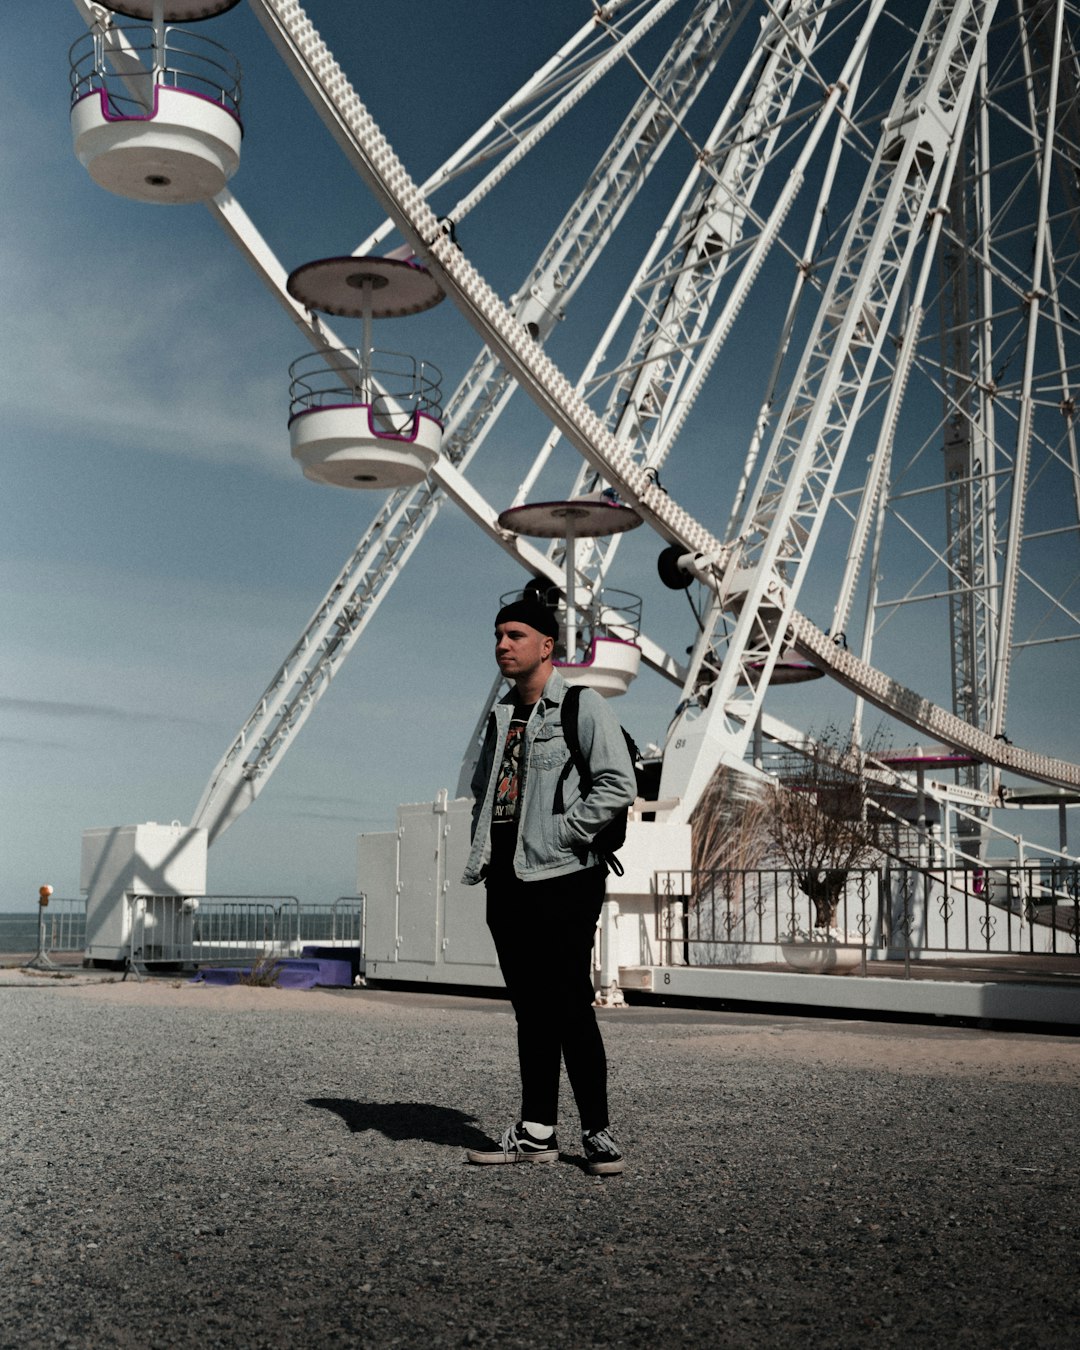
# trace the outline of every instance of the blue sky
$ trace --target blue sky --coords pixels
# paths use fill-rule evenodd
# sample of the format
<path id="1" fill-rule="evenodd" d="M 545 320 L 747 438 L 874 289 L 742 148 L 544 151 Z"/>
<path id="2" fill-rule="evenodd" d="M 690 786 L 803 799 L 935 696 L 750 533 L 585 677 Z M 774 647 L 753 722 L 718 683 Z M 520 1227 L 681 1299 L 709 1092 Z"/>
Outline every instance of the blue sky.
<path id="1" fill-rule="evenodd" d="M 2 662 L 0 677 L 0 909 L 26 909 L 42 882 L 76 895 L 81 830 L 93 826 L 190 818 L 208 776 L 373 516 L 375 499 L 306 483 L 288 456 L 287 364 L 307 347 L 203 207 L 153 208 L 110 196 L 91 181 L 73 157 L 68 123 L 67 48 L 83 29 L 72 5 L 8 0 L 8 67 L 0 91 L 8 134 L 0 147 L 5 206 L 0 237 L 5 315 L 3 375 Z M 490 625 L 498 597 L 524 576 L 448 504 L 256 805 L 212 849 L 209 882 L 214 893 L 293 894 L 312 902 L 354 892 L 356 833 L 393 827 L 397 802 L 427 800 L 456 782 L 462 752 L 492 679 Z M 403 25 L 397 7 L 312 0 L 307 9 L 404 162 L 420 181 L 589 14 L 584 0 L 515 7 L 479 0 L 450 22 L 444 0 L 417 0 Z M 350 250 L 382 219 L 245 6 L 200 29 L 237 52 L 245 71 L 243 161 L 231 187 L 286 266 Z M 592 159 L 573 136 L 544 151 L 526 175 L 470 217 L 462 242 L 498 291 L 508 296 L 527 270 Z M 704 423 L 691 424 L 665 478 L 674 496 L 717 531 L 726 517 L 730 476 L 705 471 L 705 455 L 741 394 L 728 388 Z M 644 595 L 646 628 L 680 655 L 694 635 L 685 598 L 662 590 L 653 571 L 658 542 L 644 529 L 627 538 L 616 584 Z M 413 352 L 443 368 L 449 394 L 478 347 L 469 328 L 447 303 L 429 314 L 379 327 L 377 345 Z M 474 480 L 496 506 L 508 505 L 547 428 L 523 399 L 477 464 Z M 640 742 L 661 738 L 675 704 L 673 687 L 644 673 L 618 711 Z M 778 715 L 796 721 L 812 696 L 820 726 L 840 700 L 817 685 L 813 694 L 779 690 L 769 696 Z M 590 118 L 613 127 L 628 94 L 624 84 L 597 95 Z M 572 376 L 589 345 L 567 325 L 555 354 Z M 562 496 L 575 465 L 562 449 L 541 485 Z M 576 303 L 584 310 L 613 283 L 596 281 Z M 614 248 L 615 268 L 634 259 Z"/>

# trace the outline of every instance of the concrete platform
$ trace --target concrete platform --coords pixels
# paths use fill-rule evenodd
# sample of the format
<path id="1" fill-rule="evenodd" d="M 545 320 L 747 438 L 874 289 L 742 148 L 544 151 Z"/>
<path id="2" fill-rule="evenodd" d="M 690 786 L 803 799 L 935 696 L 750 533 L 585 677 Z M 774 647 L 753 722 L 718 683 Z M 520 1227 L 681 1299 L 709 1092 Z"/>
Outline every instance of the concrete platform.
<path id="1" fill-rule="evenodd" d="M 682 966 L 651 968 L 651 987 L 641 991 L 644 996 L 666 1000 L 704 1000 L 722 1007 L 789 1009 L 795 1012 L 890 1017 L 906 1020 L 950 1019 L 989 1025 L 1028 1025 L 1042 1029 L 1080 1031 L 1080 963 L 1074 959 L 1036 958 L 992 958 L 962 967 L 950 962 L 868 963 L 866 975 L 856 970 L 846 975 L 798 973 L 782 967 L 696 968 Z"/>
<path id="2" fill-rule="evenodd" d="M 1080 1034 L 1080 957 L 1035 954 L 1010 956 L 971 956 L 962 960 L 873 961 L 845 975 L 809 975 L 796 972 L 785 965 L 724 967 L 646 967 L 649 983 L 624 990 L 631 1002 L 691 1003 L 752 1012 L 755 1008 L 794 1015 L 861 1016 L 883 1020 L 914 1021 L 952 1020 L 960 1023 Z M 122 980 L 122 972 L 83 969 L 79 953 L 54 953 L 55 972 L 25 970 L 30 954 L 0 957 L 0 986 L 55 980 L 80 984 Z M 439 984 L 420 979 L 381 982 L 377 975 L 370 982 L 377 988 L 423 988 L 447 998 L 470 986 Z M 482 993 L 499 997 L 502 992 L 497 978 Z M 152 979 L 177 978 L 173 972 Z"/>

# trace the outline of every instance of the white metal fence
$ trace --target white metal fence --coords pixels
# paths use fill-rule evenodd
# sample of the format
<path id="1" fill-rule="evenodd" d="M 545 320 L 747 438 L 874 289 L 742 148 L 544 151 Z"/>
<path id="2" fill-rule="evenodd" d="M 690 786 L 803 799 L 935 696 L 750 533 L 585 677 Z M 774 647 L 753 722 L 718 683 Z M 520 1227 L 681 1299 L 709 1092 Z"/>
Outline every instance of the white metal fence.
<path id="1" fill-rule="evenodd" d="M 137 970 L 148 965 L 204 965 L 254 961 L 271 957 L 299 956 L 305 946 L 364 947 L 364 896 L 339 897 L 328 905 L 303 905 L 293 896 L 213 896 L 191 897 L 152 895 L 129 895 L 127 965 Z"/>
<path id="2" fill-rule="evenodd" d="M 24 955 L 40 951 L 56 953 L 79 953 L 85 949 L 86 915 L 86 899 L 51 896 L 47 906 L 35 906 L 33 910 L 18 913 L 0 914 L 0 952 Z"/>
<path id="3" fill-rule="evenodd" d="M 303 904 L 291 896 L 204 896 L 200 897 L 128 895 L 124 945 L 128 964 L 137 967 L 149 964 L 193 965 L 248 961 L 265 956 L 299 955 L 304 946 L 364 948 L 365 896 L 341 896 L 326 904 Z M 0 953 L 15 955 L 81 954 L 86 950 L 86 898 L 51 898 L 47 907 L 16 914 L 0 914 Z"/>

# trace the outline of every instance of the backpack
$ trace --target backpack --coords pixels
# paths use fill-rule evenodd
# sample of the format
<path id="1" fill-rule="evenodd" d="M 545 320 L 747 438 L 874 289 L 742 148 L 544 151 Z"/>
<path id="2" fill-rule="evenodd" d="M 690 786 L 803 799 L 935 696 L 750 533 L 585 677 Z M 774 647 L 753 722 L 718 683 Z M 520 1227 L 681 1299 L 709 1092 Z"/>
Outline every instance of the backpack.
<path id="1" fill-rule="evenodd" d="M 588 797 L 592 782 L 588 763 L 583 754 L 578 735 L 578 712 L 582 686 L 571 686 L 564 697 L 561 712 L 563 732 L 570 755 L 570 762 L 578 771 L 583 796 Z M 629 806 L 623 808 L 600 830 L 591 842 L 591 850 L 601 856 L 608 870 L 619 876 L 624 875 L 624 869 L 615 852 L 625 843 Z M 638 796 L 645 796 L 644 771 L 641 752 L 628 732 L 620 726 L 634 769 Z M 563 814 L 563 786 L 569 771 L 569 764 L 561 776 L 557 786 L 554 810 L 556 814 Z"/>

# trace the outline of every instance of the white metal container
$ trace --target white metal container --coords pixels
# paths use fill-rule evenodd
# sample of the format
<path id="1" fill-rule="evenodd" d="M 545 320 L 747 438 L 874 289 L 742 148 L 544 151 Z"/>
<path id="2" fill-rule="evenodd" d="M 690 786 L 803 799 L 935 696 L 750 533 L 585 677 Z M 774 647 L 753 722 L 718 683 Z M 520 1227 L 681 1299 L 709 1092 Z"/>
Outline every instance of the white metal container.
<path id="1" fill-rule="evenodd" d="M 150 921 L 168 933 L 168 945 L 177 946 L 187 918 L 182 906 L 188 898 L 206 895 L 207 830 L 174 823 L 168 825 L 149 822 L 141 824 L 87 829 L 83 832 L 80 888 L 87 895 L 86 960 L 123 962 L 130 953 L 135 896 L 163 897 L 148 910 Z M 161 952 L 152 959 L 182 959 L 181 955 Z"/>
<path id="2" fill-rule="evenodd" d="M 239 165 L 242 130 L 238 119 L 222 105 L 192 92 L 155 85 L 152 112 L 146 116 L 117 116 L 109 113 L 105 91 L 97 89 L 72 105 L 71 122 L 75 153 L 97 184 L 123 197 L 159 204 L 179 204 L 209 200 L 223 189 Z"/>

